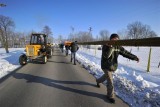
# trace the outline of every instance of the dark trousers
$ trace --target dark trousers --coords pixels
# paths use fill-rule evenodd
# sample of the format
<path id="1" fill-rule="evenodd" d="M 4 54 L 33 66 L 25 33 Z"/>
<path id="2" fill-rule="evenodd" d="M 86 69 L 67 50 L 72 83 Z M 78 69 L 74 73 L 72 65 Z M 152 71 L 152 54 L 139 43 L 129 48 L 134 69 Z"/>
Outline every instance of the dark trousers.
<path id="1" fill-rule="evenodd" d="M 97 83 L 103 83 L 106 79 L 107 81 L 107 86 L 106 84 L 107 90 L 107 96 L 110 98 L 114 98 L 115 97 L 114 90 L 113 78 L 112 75 L 113 71 L 110 71 L 106 69 L 102 69 L 104 73 L 98 80 L 97 78 Z"/>
<path id="2" fill-rule="evenodd" d="M 63 48 L 61 48 L 62 54 L 63 52 Z"/>
<path id="3" fill-rule="evenodd" d="M 66 56 L 68 56 L 68 49 L 66 49 Z"/>
<path id="4" fill-rule="evenodd" d="M 71 52 L 71 63 L 73 59 L 74 60 L 74 64 L 76 64 L 76 59 L 75 58 L 76 52 Z"/>

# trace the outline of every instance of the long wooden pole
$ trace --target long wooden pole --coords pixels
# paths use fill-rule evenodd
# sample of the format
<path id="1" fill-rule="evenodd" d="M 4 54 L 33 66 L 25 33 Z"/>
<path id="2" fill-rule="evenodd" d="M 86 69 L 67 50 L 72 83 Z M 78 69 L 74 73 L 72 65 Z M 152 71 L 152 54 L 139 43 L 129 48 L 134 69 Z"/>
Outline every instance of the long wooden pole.
<path id="1" fill-rule="evenodd" d="M 150 38 L 138 39 L 134 39 L 124 40 L 110 41 L 99 41 L 85 42 L 80 42 L 77 44 L 82 45 L 102 45 L 107 44 L 121 46 L 148 46 L 146 47 L 150 46 L 154 46 L 159 47 L 160 45 L 160 37 L 153 37 L 155 38 Z"/>

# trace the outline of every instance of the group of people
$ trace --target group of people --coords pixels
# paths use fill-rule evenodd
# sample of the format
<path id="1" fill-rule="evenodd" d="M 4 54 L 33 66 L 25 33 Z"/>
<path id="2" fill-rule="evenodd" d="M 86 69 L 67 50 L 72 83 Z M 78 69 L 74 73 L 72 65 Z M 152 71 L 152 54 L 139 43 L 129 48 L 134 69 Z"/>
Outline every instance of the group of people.
<path id="1" fill-rule="evenodd" d="M 71 52 L 71 63 L 73 60 L 75 66 L 76 64 L 76 53 L 79 49 L 77 42 L 76 40 L 75 42 L 73 42 L 70 44 L 66 44 L 65 47 L 66 51 L 66 55 L 67 57 L 70 49 Z M 63 52 L 64 44 L 60 44 L 60 47 L 63 54 Z"/>
<path id="2" fill-rule="evenodd" d="M 117 70 L 118 64 L 118 60 L 117 60 L 119 55 L 123 55 L 122 56 L 132 60 L 134 60 L 138 62 L 139 62 L 139 58 L 137 56 L 126 50 L 121 46 L 114 46 L 110 44 L 106 44 L 102 46 L 102 50 L 101 63 L 101 69 L 102 69 L 104 73 L 100 78 L 96 79 L 96 86 L 99 87 L 100 87 L 100 83 L 103 83 L 106 79 L 107 81 L 107 85 L 106 83 L 107 90 L 107 94 L 106 98 L 112 103 L 115 103 L 114 85 L 113 82 L 113 76 L 112 74 Z M 77 42 L 73 42 L 70 47 L 71 47 L 71 63 L 73 58 L 74 60 L 74 64 L 76 64 L 75 60 L 75 56 L 76 52 L 79 48 L 77 44 L 75 43 Z M 111 34 L 110 39 L 110 41 L 116 41 L 120 39 L 118 34 Z"/>

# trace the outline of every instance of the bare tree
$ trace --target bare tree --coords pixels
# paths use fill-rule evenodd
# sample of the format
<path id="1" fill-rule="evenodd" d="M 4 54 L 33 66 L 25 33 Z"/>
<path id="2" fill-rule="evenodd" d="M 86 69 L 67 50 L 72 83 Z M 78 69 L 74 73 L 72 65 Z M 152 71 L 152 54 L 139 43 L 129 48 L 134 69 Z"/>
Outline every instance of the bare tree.
<path id="1" fill-rule="evenodd" d="M 117 33 L 120 37 L 120 39 L 129 39 L 128 35 L 127 34 L 127 30 L 125 29 L 123 29 L 117 32 Z"/>
<path id="2" fill-rule="evenodd" d="M 109 35 L 110 35 L 108 30 L 101 30 L 100 33 L 100 39 L 103 40 L 109 40 Z"/>
<path id="3" fill-rule="evenodd" d="M 7 16 L 0 15 L 0 27 L 1 31 L 0 29 L 1 33 L 0 31 L 2 38 L 2 43 L 5 48 L 7 54 L 8 52 L 9 54 L 8 45 L 8 31 L 12 29 L 14 26 L 15 28 L 15 25 L 11 18 L 9 17 L 5 17 Z"/>
<path id="4" fill-rule="evenodd" d="M 30 44 L 30 40 L 32 32 L 31 30 L 30 32 L 28 32 L 24 33 L 25 39 L 25 45 Z"/>
<path id="5" fill-rule="evenodd" d="M 75 41 L 76 36 L 75 38 L 76 34 L 74 34 L 75 29 L 72 25 L 71 27 L 71 32 L 69 36 L 73 42 L 74 41 Z"/>
<path id="6" fill-rule="evenodd" d="M 74 37 L 72 33 L 71 32 L 68 36 L 68 40 L 73 41 L 74 41 L 75 38 Z"/>
<path id="7" fill-rule="evenodd" d="M 149 25 L 144 25 L 142 32 L 143 39 L 144 38 L 153 37 L 157 37 L 157 34 L 152 30 L 151 29 Z"/>
<path id="8" fill-rule="evenodd" d="M 152 31 L 149 25 L 145 25 L 138 21 L 135 22 L 130 24 L 129 23 L 127 27 L 128 33 L 128 37 L 129 35 L 130 39 L 135 39 L 144 38 L 151 37 L 155 37 L 158 35 L 153 31 Z"/>
<path id="9" fill-rule="evenodd" d="M 89 33 L 85 31 L 82 31 L 78 32 L 76 35 L 75 33 L 76 37 L 75 40 L 79 41 L 80 42 L 84 42 L 93 41 L 94 40 L 90 33 Z"/>
<path id="10" fill-rule="evenodd" d="M 131 39 L 136 39 L 140 38 L 141 31 L 140 30 L 142 29 L 142 25 L 141 22 L 137 22 L 139 21 L 135 22 L 131 24 L 130 23 L 127 27 L 128 31 L 128 35 L 130 38 Z"/>
<path id="11" fill-rule="evenodd" d="M 52 34 L 51 28 L 50 27 L 46 25 L 46 27 L 45 25 L 42 32 L 48 36 L 51 36 Z"/>
<path id="12" fill-rule="evenodd" d="M 61 43 L 63 40 L 63 39 L 62 35 L 59 35 L 58 39 Z"/>
<path id="13" fill-rule="evenodd" d="M 148 37 L 157 37 L 158 36 L 154 31 L 150 31 L 148 35 Z"/>
<path id="14" fill-rule="evenodd" d="M 21 32 L 15 32 L 12 37 L 14 42 L 13 41 L 14 46 L 13 44 L 14 47 L 19 47 L 20 48 L 25 47 L 26 43 L 26 38 L 25 33 Z"/>
<path id="15" fill-rule="evenodd" d="M 13 30 L 9 30 L 7 36 L 8 34 L 8 47 L 14 47 L 14 44 L 15 40 L 14 42 L 15 32 Z"/>
<path id="16" fill-rule="evenodd" d="M 42 33 L 46 34 L 48 37 L 48 42 L 51 42 L 49 43 L 53 42 L 52 32 L 50 27 L 46 25 L 46 27 L 45 25 L 42 31 Z"/>
<path id="17" fill-rule="evenodd" d="M 0 27 L 0 47 L 2 47 L 2 29 Z"/>

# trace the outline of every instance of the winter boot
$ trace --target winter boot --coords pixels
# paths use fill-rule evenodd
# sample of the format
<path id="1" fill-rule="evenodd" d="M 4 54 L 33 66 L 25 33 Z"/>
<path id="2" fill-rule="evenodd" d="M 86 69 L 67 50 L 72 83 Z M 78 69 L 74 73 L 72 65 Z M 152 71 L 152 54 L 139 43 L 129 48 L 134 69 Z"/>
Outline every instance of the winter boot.
<path id="1" fill-rule="evenodd" d="M 115 103 L 115 99 L 113 98 L 111 98 L 107 96 L 107 100 L 108 99 L 110 103 Z"/>
<path id="2" fill-rule="evenodd" d="M 99 89 L 100 87 L 100 83 L 97 82 L 97 78 L 96 81 L 96 85 Z"/>

